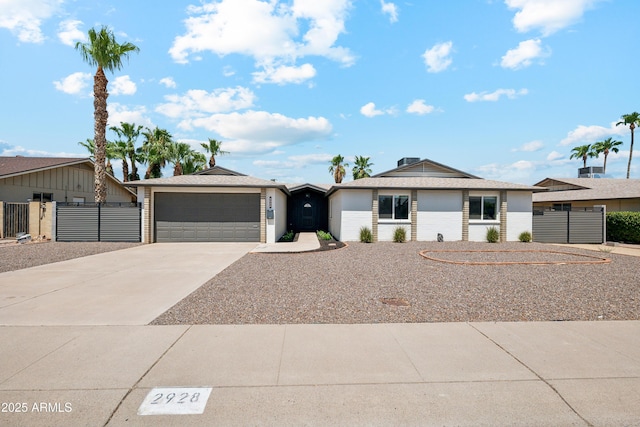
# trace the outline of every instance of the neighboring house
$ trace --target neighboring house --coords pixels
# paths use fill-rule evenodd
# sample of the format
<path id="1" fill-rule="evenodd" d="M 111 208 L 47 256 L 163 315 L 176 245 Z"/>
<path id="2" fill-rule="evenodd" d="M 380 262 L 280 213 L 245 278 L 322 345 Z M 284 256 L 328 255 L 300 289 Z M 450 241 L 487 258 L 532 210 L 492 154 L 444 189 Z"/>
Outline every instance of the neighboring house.
<path id="1" fill-rule="evenodd" d="M 606 205 L 606 212 L 619 211 L 640 211 L 640 179 L 587 178 L 547 178 L 535 184 L 535 186 L 544 187 L 549 191 L 533 194 L 533 210 L 540 209 L 554 210 L 558 211 L 575 209 L 592 208 L 599 205 Z"/>
<path id="2" fill-rule="evenodd" d="M 441 235 L 445 241 L 486 241 L 486 229 L 493 226 L 500 230 L 501 241 L 516 241 L 522 231 L 532 231 L 532 193 L 542 188 L 483 179 L 428 159 L 404 158 L 399 161 L 397 168 L 370 177 L 332 186 L 327 193 L 329 201 L 329 231 L 338 239 L 344 241 L 358 241 L 361 226 L 371 229 L 375 241 L 389 241 L 393 239 L 393 230 L 399 226 L 404 227 L 411 240 L 434 241 Z"/>
<path id="3" fill-rule="evenodd" d="M 25 202 L 29 200 L 45 202 L 91 202 L 95 201 L 94 190 L 94 162 L 87 158 L 72 158 L 30 157 L 17 156 L 13 157 L 0 157 L 0 201 L 9 202 Z M 136 200 L 135 194 L 124 187 L 116 178 L 107 174 L 107 202 L 131 202 Z"/>
<path id="4" fill-rule="evenodd" d="M 274 243 L 287 231 L 306 231 L 327 230 L 341 241 L 357 241 L 361 226 L 370 227 L 376 240 L 392 240 L 394 227 L 404 226 L 411 240 L 435 241 L 440 233 L 445 240 L 453 241 L 460 240 L 485 241 L 487 227 L 494 226 L 500 230 L 503 242 L 517 240 L 520 232 L 532 230 L 532 192 L 543 190 L 536 187 L 486 180 L 427 159 L 404 158 L 397 168 L 371 177 L 336 185 L 298 184 L 284 184 L 252 177 L 217 166 L 196 174 L 130 182 L 126 184 L 137 188 L 139 201 L 144 201 L 143 242 L 208 241 L 242 241 Z"/>
<path id="5" fill-rule="evenodd" d="M 276 242 L 287 230 L 287 197 L 291 194 L 284 184 L 248 176 L 216 165 L 197 174 L 128 182 L 127 185 L 137 188 L 139 201 L 143 202 L 143 242 L 217 241 Z"/>

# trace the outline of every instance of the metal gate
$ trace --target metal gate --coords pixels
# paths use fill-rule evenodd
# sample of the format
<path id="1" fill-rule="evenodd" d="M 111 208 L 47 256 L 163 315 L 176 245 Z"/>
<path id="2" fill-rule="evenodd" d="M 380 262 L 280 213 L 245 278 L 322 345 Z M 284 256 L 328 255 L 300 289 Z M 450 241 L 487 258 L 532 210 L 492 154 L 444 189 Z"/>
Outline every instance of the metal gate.
<path id="1" fill-rule="evenodd" d="M 134 203 L 106 203 L 102 204 L 90 203 L 56 203 L 56 241 L 80 241 L 95 242 L 99 241 L 122 242 L 141 242 L 141 205 Z"/>
<path id="2" fill-rule="evenodd" d="M 597 207 L 587 209 L 562 211 L 544 210 L 533 210 L 533 239 L 536 242 L 547 243 L 562 243 L 581 244 L 602 243 L 606 241 L 606 213 L 604 208 Z"/>
<path id="3" fill-rule="evenodd" d="M 29 233 L 29 203 L 27 202 L 20 203 L 8 202 L 3 202 L 3 231 L 2 235 L 4 238 L 11 237 L 15 237 L 20 233 Z"/>

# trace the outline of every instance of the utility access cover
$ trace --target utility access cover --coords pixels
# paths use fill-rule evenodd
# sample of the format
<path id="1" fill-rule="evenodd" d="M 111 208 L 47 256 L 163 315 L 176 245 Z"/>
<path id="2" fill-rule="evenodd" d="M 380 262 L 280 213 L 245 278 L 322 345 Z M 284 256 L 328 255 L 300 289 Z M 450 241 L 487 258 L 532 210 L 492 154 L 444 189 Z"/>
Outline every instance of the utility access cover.
<path id="1" fill-rule="evenodd" d="M 191 388 L 172 387 L 168 388 L 153 388 L 147 395 L 138 409 L 138 415 L 178 415 L 201 414 L 204 412 L 212 388 Z"/>

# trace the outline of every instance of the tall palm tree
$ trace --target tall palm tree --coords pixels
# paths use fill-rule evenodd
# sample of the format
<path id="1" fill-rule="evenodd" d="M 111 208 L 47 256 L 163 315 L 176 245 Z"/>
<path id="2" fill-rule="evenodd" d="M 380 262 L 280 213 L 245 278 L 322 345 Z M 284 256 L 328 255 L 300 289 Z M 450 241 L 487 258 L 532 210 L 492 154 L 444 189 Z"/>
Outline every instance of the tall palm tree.
<path id="1" fill-rule="evenodd" d="M 610 137 L 602 141 L 599 141 L 593 144 L 591 148 L 595 152 L 595 157 L 598 157 L 601 152 L 604 156 L 604 165 L 603 170 L 605 174 L 606 172 L 607 158 L 610 152 L 618 153 L 620 148 L 616 148 L 620 145 L 622 145 L 622 141 L 614 140 Z"/>
<path id="2" fill-rule="evenodd" d="M 139 151 L 143 162 L 147 164 L 147 169 L 145 173 L 144 179 L 155 178 L 160 178 L 162 175 L 162 168 L 164 168 L 167 160 L 169 147 L 173 143 L 172 136 L 167 130 L 156 127 L 152 130 L 148 128 L 143 134 L 145 139 L 142 146 Z"/>
<path id="3" fill-rule="evenodd" d="M 591 150 L 591 144 L 585 144 L 587 145 L 578 146 L 573 148 L 570 158 L 571 159 L 575 158 L 583 160 L 584 167 L 586 168 L 587 158 L 592 157 L 596 154 Z"/>
<path id="4" fill-rule="evenodd" d="M 345 158 L 339 154 L 334 156 L 332 160 L 330 161 L 331 165 L 329 168 L 329 172 L 334 176 L 335 183 L 341 183 L 346 173 L 345 168 L 348 168 L 349 165 L 346 163 L 343 164 Z"/>
<path id="5" fill-rule="evenodd" d="M 371 167 L 374 163 L 370 163 L 370 157 L 359 156 L 355 156 L 354 166 L 352 170 L 353 179 L 355 180 L 363 178 L 370 177 L 372 172 Z"/>
<path id="6" fill-rule="evenodd" d="M 135 125 L 135 123 L 120 122 L 120 126 L 112 126 L 108 128 L 119 136 L 120 140 L 124 139 L 125 149 L 124 149 L 126 157 L 122 159 L 123 167 L 123 173 L 125 169 L 125 164 L 128 158 L 131 165 L 131 173 L 126 175 L 125 176 L 124 182 L 131 180 L 139 180 L 140 178 L 137 171 L 137 163 L 139 160 L 139 155 L 137 154 L 135 144 L 143 128 L 143 125 Z M 117 141 L 118 145 L 121 141 Z"/>
<path id="7" fill-rule="evenodd" d="M 216 164 L 215 156 L 220 155 L 229 154 L 229 152 L 221 150 L 221 146 L 222 142 L 208 137 L 208 143 L 200 143 L 207 153 L 210 153 L 209 166 L 212 169 Z"/>
<path id="8" fill-rule="evenodd" d="M 110 161 L 118 157 L 117 153 L 115 152 L 115 148 L 108 140 L 105 149 L 105 154 L 106 164 L 105 169 L 106 173 L 113 175 L 114 174 L 112 165 Z M 86 138 L 86 142 L 81 141 L 77 143 L 82 146 L 87 150 L 89 154 L 89 158 L 95 162 L 95 154 L 96 150 L 94 140 L 90 138 Z"/>
<path id="9" fill-rule="evenodd" d="M 114 157 L 114 159 L 121 160 L 122 164 L 123 182 L 128 182 L 129 173 L 128 162 L 128 151 L 127 142 L 119 140 L 117 141 L 108 141 L 107 146 L 107 152 L 111 152 Z M 107 165 L 107 170 L 109 167 Z"/>
<path id="10" fill-rule="evenodd" d="M 203 154 L 192 149 L 191 155 L 185 159 L 182 165 L 182 171 L 184 175 L 188 175 L 205 169 L 207 162 L 206 156 Z"/>
<path id="11" fill-rule="evenodd" d="M 630 175 L 630 171 L 633 152 L 634 142 L 634 129 L 640 125 L 640 113 L 634 112 L 629 114 L 625 114 L 621 116 L 622 120 L 616 123 L 616 126 L 621 125 L 628 125 L 631 132 L 631 140 L 629 157 L 628 162 L 626 178 L 629 179 Z"/>
<path id="12" fill-rule="evenodd" d="M 193 150 L 189 144 L 180 142 L 176 142 L 169 145 L 167 152 L 167 159 L 170 163 L 174 164 L 174 169 L 173 176 L 183 175 L 184 172 L 183 167 L 189 157 L 192 157 Z"/>
<path id="13" fill-rule="evenodd" d="M 108 82 L 104 70 L 113 71 L 122 69 L 122 60 L 129 57 L 130 53 L 139 51 L 138 47 L 131 43 L 120 44 L 116 42 L 113 32 L 104 26 L 98 30 L 94 28 L 89 29 L 88 34 L 89 41 L 85 43 L 77 42 L 75 48 L 81 53 L 83 60 L 92 66 L 98 66 L 94 78 L 94 121 L 95 161 L 94 165 L 95 181 L 95 202 L 100 203 L 106 202 L 105 152 L 107 143 L 105 134 L 108 120 L 107 103 L 108 92 L 107 87 Z"/>

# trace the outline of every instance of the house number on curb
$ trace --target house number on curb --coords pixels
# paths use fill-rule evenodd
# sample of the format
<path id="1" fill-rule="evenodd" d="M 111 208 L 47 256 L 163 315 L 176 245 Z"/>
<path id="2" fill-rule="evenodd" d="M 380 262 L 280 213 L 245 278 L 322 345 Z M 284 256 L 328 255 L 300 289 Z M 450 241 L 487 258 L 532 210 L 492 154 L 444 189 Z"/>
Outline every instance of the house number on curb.
<path id="1" fill-rule="evenodd" d="M 204 412 L 206 404 L 213 388 L 190 388 L 172 387 L 170 388 L 153 388 L 147 395 L 138 409 L 138 415 L 177 415 L 200 414 Z"/>

